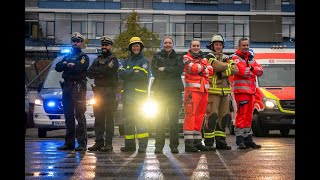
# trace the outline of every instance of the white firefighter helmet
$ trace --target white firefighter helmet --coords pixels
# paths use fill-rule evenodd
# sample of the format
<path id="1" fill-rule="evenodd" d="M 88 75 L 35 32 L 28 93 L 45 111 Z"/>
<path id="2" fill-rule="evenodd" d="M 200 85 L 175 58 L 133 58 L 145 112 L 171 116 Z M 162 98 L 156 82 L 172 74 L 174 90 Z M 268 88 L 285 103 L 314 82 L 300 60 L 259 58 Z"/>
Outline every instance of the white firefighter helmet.
<path id="1" fill-rule="evenodd" d="M 224 48 L 224 44 L 225 44 L 223 36 L 220 34 L 214 34 L 210 43 L 207 45 L 206 46 L 208 49 L 213 50 L 212 48 L 212 44 L 215 42 L 221 42 Z"/>

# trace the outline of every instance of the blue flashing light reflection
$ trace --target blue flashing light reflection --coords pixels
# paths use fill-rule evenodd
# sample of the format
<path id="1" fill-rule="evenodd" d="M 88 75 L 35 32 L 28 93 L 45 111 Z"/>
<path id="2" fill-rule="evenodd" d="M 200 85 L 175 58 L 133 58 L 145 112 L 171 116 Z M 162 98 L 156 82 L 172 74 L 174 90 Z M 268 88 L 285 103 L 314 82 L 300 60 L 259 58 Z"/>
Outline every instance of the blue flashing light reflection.
<path id="1" fill-rule="evenodd" d="M 54 107 L 55 106 L 55 102 L 51 101 L 50 100 L 47 104 L 48 107 Z"/>
<path id="2" fill-rule="evenodd" d="M 65 48 L 61 49 L 61 51 L 62 54 L 67 54 L 71 52 L 71 49 L 69 48 Z"/>

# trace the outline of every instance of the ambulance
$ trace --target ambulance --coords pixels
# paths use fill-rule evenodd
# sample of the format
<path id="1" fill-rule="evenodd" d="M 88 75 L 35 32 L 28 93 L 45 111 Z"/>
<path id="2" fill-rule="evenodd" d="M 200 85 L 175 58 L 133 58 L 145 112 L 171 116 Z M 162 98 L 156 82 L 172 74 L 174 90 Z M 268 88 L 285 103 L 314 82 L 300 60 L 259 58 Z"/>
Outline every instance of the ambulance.
<path id="1" fill-rule="evenodd" d="M 253 116 L 252 127 L 254 135 L 258 137 L 264 137 L 268 135 L 270 130 L 280 130 L 281 136 L 288 136 L 291 129 L 295 129 L 295 49 L 253 49 L 255 60 L 263 67 L 264 71 L 263 75 L 257 78 L 257 90 L 256 92 Z M 229 133 L 234 134 L 234 125 L 236 114 L 236 107 L 234 99 L 232 99 L 234 112 L 232 112 L 232 121 Z"/>

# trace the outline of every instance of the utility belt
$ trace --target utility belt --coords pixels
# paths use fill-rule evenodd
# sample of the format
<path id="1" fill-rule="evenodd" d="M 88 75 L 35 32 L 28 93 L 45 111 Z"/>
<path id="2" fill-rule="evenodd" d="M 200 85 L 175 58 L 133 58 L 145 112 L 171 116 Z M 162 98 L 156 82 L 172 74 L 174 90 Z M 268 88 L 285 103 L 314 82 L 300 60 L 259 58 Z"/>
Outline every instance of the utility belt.
<path id="1" fill-rule="evenodd" d="M 85 80 L 64 80 L 66 81 L 61 82 L 63 81 L 59 81 L 60 83 L 61 88 L 63 88 L 65 86 L 82 85 L 80 86 L 85 85 Z"/>

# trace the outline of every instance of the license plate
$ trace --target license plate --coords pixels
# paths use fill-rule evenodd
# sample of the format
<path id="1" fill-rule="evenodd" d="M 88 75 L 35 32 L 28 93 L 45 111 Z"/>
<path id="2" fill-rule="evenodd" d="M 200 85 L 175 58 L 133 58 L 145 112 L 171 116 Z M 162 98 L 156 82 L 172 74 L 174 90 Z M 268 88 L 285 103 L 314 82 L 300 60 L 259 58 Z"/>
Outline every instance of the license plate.
<path id="1" fill-rule="evenodd" d="M 54 126 L 65 126 L 65 122 L 61 121 L 54 121 L 53 124 L 54 122 Z"/>
<path id="2" fill-rule="evenodd" d="M 292 122 L 292 124 L 295 124 L 295 119 L 293 119 Z"/>

